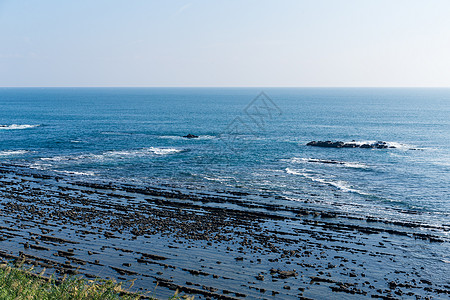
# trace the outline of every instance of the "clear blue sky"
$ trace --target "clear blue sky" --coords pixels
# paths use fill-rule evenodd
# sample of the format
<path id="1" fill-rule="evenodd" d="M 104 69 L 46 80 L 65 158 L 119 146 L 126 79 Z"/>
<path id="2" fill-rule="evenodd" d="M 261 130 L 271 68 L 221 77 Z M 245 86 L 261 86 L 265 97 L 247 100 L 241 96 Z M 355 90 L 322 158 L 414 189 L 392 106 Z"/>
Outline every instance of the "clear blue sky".
<path id="1" fill-rule="evenodd" d="M 450 0 L 281 0 L 265 1 L 261 0 L 147 1 L 100 1 L 0 0 L 0 86 L 314 86 L 450 86 Z"/>

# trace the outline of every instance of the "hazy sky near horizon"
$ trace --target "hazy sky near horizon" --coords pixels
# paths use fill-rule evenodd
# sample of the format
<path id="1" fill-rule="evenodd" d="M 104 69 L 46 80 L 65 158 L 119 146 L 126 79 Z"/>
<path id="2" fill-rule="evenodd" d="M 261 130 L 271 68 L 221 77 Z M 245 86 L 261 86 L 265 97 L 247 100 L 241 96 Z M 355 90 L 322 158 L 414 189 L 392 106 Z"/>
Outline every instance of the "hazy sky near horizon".
<path id="1" fill-rule="evenodd" d="M 23 0 L 0 0 L 0 86 L 285 86 L 387 86 L 430 87 L 437 86 L 450 87 L 450 0 L 288 0 L 168 1 L 126 1 L 104 0 L 91 1 Z"/>

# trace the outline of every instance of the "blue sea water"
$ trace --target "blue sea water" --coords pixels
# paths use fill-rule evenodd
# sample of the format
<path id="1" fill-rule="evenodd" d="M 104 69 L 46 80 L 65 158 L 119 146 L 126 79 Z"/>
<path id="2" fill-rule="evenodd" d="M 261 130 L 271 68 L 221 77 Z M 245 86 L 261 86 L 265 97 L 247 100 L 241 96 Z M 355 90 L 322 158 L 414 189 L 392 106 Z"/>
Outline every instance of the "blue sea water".
<path id="1" fill-rule="evenodd" d="M 255 201 L 270 202 L 276 205 L 306 206 L 365 216 L 371 215 L 392 220 L 411 220 L 437 225 L 450 225 L 450 89 L 290 88 L 268 88 L 263 90 L 254 88 L 1 88 L 0 93 L 0 163 L 21 165 L 36 170 L 89 181 L 111 181 L 153 186 L 158 185 L 212 191 L 224 190 L 246 192 L 256 195 Z M 372 141 L 385 141 L 396 148 L 382 149 L 331 149 L 305 146 L 311 140 Z M 199 139 L 188 139 L 181 137 L 189 133 L 199 135 Z"/>

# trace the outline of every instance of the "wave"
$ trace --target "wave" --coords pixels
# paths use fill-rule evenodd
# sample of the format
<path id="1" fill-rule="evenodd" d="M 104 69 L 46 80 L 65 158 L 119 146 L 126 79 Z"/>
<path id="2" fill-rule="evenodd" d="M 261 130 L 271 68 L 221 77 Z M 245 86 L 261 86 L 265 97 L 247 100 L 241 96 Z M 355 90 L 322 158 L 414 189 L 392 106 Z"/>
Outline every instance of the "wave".
<path id="1" fill-rule="evenodd" d="M 450 161 L 435 161 L 433 162 L 432 163 L 439 166 L 450 167 Z"/>
<path id="2" fill-rule="evenodd" d="M 132 135 L 132 133 L 122 132 L 121 132 L 106 131 L 102 132 L 99 134 L 106 135 Z"/>
<path id="3" fill-rule="evenodd" d="M 423 149 L 415 147 L 415 146 L 407 144 L 405 144 L 397 142 L 385 142 L 385 143 L 390 149 L 413 150 L 423 150 Z M 347 143 L 353 143 L 359 146 L 367 144 L 372 145 L 372 144 L 376 144 L 379 141 L 371 140 L 365 140 L 361 141 L 352 141 Z"/>
<path id="4" fill-rule="evenodd" d="M 318 177 L 319 176 L 309 173 L 305 172 L 301 172 L 297 170 L 289 169 L 291 168 L 286 168 L 286 173 L 294 175 L 297 175 L 302 176 L 312 181 L 317 182 L 335 187 L 345 192 L 357 193 L 357 194 L 370 196 L 372 195 L 353 188 L 350 184 L 344 181 L 338 180 L 330 180 Z"/>
<path id="5" fill-rule="evenodd" d="M 159 138 L 164 139 L 182 140 L 188 140 L 182 136 L 172 135 L 162 135 L 164 136 L 159 136 Z M 215 138 L 215 136 L 207 135 L 199 135 L 198 138 L 192 139 L 190 140 L 210 140 Z"/>
<path id="6" fill-rule="evenodd" d="M 317 159 L 313 158 L 300 158 L 294 157 L 288 160 L 288 161 L 292 163 L 320 163 L 325 164 L 336 165 L 350 168 L 363 169 L 367 169 L 370 167 L 367 165 L 362 163 L 356 162 L 350 162 L 334 160 Z"/>
<path id="7" fill-rule="evenodd" d="M 16 124 L 12 124 L 10 125 L 0 125 L 0 130 L 15 130 L 26 129 L 33 128 L 41 126 L 42 125 L 36 124 L 37 125 L 21 124 L 23 125 Z"/>
<path id="8" fill-rule="evenodd" d="M 167 148 L 149 147 L 151 148 L 139 149 L 141 150 L 123 151 L 113 151 L 105 152 L 104 155 L 107 156 L 145 156 L 149 154 L 161 155 L 165 155 L 177 153 L 184 151 L 181 149 L 171 148 Z"/>
<path id="9" fill-rule="evenodd" d="M 39 170 L 46 170 L 52 167 L 52 166 L 53 165 L 39 162 L 34 162 L 29 165 L 29 168 Z"/>
<path id="10" fill-rule="evenodd" d="M 58 170 L 54 170 L 55 172 L 60 173 L 66 174 L 69 175 L 73 175 L 90 176 L 95 176 L 95 173 L 91 171 L 82 172 L 72 171 Z"/>
<path id="11" fill-rule="evenodd" d="M 22 155 L 27 153 L 30 151 L 24 150 L 8 150 L 4 151 L 0 151 L 0 157 L 11 156 Z"/>
<path id="12" fill-rule="evenodd" d="M 137 150 L 115 151 L 108 151 L 101 154 L 84 154 L 73 156 L 58 156 L 45 158 L 41 158 L 42 161 L 47 161 L 60 162 L 67 161 L 90 160 L 96 160 L 98 161 L 116 159 L 121 159 L 133 157 L 143 157 L 151 155 L 155 155 L 160 156 L 178 153 L 184 151 L 183 149 L 169 148 L 165 148 L 151 147 Z"/>

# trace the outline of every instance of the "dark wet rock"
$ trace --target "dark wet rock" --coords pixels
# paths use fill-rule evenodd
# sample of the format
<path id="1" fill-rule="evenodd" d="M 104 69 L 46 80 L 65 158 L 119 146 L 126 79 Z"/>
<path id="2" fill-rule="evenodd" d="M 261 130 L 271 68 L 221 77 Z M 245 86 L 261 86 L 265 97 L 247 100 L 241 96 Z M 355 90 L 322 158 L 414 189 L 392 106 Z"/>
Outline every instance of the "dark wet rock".
<path id="1" fill-rule="evenodd" d="M 335 148 L 342 148 L 345 143 L 340 141 L 335 142 L 329 141 L 313 141 L 306 144 L 308 146 L 324 147 Z"/>
<path id="2" fill-rule="evenodd" d="M 181 270 L 186 271 L 193 275 L 198 275 L 207 276 L 211 275 L 209 273 L 197 270 L 185 269 L 184 268 Z"/>
<path id="3" fill-rule="evenodd" d="M 74 244 L 78 244 L 78 242 L 73 241 L 65 239 L 55 237 L 51 236 L 42 235 L 36 234 L 39 235 L 41 240 L 50 241 L 59 243 L 63 244 L 68 243 Z"/>
<path id="4" fill-rule="evenodd" d="M 202 289 L 212 292 L 215 292 L 219 290 L 217 288 L 205 286 L 203 284 Z"/>
<path id="5" fill-rule="evenodd" d="M 111 268 L 121 275 L 136 275 L 139 273 L 129 270 L 127 270 L 111 266 L 110 266 Z"/>
<path id="6" fill-rule="evenodd" d="M 66 257 L 70 257 L 74 255 L 74 253 L 72 252 L 60 250 L 57 251 L 59 252 L 57 252 L 59 256 Z"/>
<path id="7" fill-rule="evenodd" d="M 168 281 L 164 280 L 159 281 L 160 280 L 157 281 L 159 286 L 166 287 L 172 290 L 177 290 L 180 292 L 182 292 L 195 295 L 196 294 L 216 299 L 235 300 L 236 298 L 225 295 L 221 295 L 210 291 L 211 290 L 200 289 L 184 286 L 178 285 Z M 238 297 L 245 297 L 246 295 L 244 294 L 236 293 L 237 298 Z M 223 293 L 226 294 L 224 289 Z"/>
<path id="8" fill-rule="evenodd" d="M 140 253 L 142 256 L 142 258 L 156 260 L 167 260 L 167 258 L 162 256 L 153 254 L 145 253 Z"/>
<path id="9" fill-rule="evenodd" d="M 334 283 L 335 283 L 337 282 L 331 279 L 325 278 L 324 278 L 313 276 L 309 277 L 311 278 L 311 283 L 316 282 Z"/>
<path id="10" fill-rule="evenodd" d="M 386 142 L 382 141 L 378 141 L 373 143 L 366 143 L 362 144 L 354 142 L 355 141 L 350 142 L 336 141 L 337 142 L 327 141 L 312 141 L 305 144 L 308 146 L 322 147 L 331 148 L 359 148 L 374 149 L 378 149 L 395 148 L 395 146 L 389 146 Z"/>
<path id="11" fill-rule="evenodd" d="M 182 137 L 190 139 L 195 138 L 199 138 L 199 136 L 191 134 L 189 134 L 185 136 Z"/>
<path id="12" fill-rule="evenodd" d="M 333 263 L 328 263 L 327 268 L 328 269 L 336 268 L 336 265 L 331 264 Z"/>
<path id="13" fill-rule="evenodd" d="M 322 218 L 336 218 L 337 214 L 332 212 L 322 212 L 321 215 Z"/>

